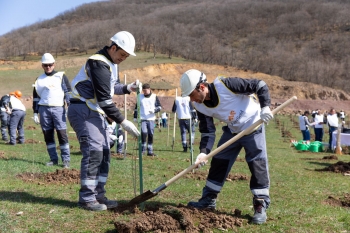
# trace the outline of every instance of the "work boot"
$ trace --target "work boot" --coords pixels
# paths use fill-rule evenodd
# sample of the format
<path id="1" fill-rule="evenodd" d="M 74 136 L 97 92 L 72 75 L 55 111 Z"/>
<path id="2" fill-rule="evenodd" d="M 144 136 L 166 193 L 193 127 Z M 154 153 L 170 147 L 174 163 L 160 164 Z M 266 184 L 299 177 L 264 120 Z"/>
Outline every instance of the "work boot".
<path id="1" fill-rule="evenodd" d="M 183 147 L 183 152 L 187 152 L 187 147 Z"/>
<path id="2" fill-rule="evenodd" d="M 208 195 L 209 196 L 203 197 L 197 202 L 190 202 L 186 205 L 189 207 L 193 207 L 199 209 L 210 209 L 215 210 L 216 206 L 216 198 L 212 198 L 212 197 Z"/>
<path id="3" fill-rule="evenodd" d="M 102 198 L 104 199 L 100 199 L 97 201 L 101 204 L 103 204 L 107 206 L 107 210 L 108 209 L 116 208 L 118 205 L 117 201 L 113 200 L 108 200 L 108 198 L 106 197 Z"/>
<path id="4" fill-rule="evenodd" d="M 97 201 L 93 201 L 93 202 L 84 203 L 78 202 L 78 207 L 82 208 L 86 210 L 95 211 L 100 211 L 107 210 L 107 206 L 105 204 L 101 204 Z"/>
<path id="5" fill-rule="evenodd" d="M 153 153 L 148 153 L 147 156 L 152 156 L 156 157 L 157 155 Z"/>
<path id="6" fill-rule="evenodd" d="M 51 161 L 47 163 L 46 162 L 46 166 L 51 166 L 58 165 L 58 161 Z"/>
<path id="7" fill-rule="evenodd" d="M 63 168 L 64 168 L 68 169 L 70 166 L 70 161 L 66 160 L 64 161 L 63 162 Z"/>
<path id="8" fill-rule="evenodd" d="M 261 224 L 265 223 L 267 219 L 266 210 L 266 204 L 264 200 L 265 199 L 255 199 L 253 200 L 254 210 L 254 215 L 252 219 L 252 223 L 255 224 Z"/>

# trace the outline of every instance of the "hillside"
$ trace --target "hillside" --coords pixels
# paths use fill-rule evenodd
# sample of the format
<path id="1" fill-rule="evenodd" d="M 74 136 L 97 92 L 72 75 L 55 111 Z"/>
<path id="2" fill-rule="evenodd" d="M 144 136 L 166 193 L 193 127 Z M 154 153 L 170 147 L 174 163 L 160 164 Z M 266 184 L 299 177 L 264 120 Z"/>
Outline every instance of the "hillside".
<path id="1" fill-rule="evenodd" d="M 323 110 L 329 110 L 329 108 L 334 107 L 338 110 L 342 109 L 345 111 L 350 111 L 350 96 L 341 90 L 337 90 L 312 83 L 287 81 L 277 76 L 271 76 L 266 74 L 240 70 L 234 67 L 214 65 L 202 64 L 197 63 L 195 64 L 164 64 L 148 66 L 144 68 L 127 70 L 123 71 L 121 77 L 126 76 L 128 80 L 137 78 L 143 83 L 148 82 L 153 87 L 163 85 L 163 88 L 154 90 L 158 95 L 165 111 L 170 111 L 173 103 L 173 98 L 175 95 L 175 90 L 179 85 L 179 80 L 182 73 L 189 69 L 194 68 L 203 71 L 206 75 L 209 82 L 213 81 L 217 75 L 221 75 L 233 77 L 252 78 L 262 79 L 268 84 L 271 94 L 272 104 L 279 104 L 293 96 L 297 96 L 298 100 L 290 106 L 288 112 L 293 111 L 319 108 Z M 128 100 L 128 105 L 132 108 L 135 104 L 135 96 L 131 96 Z M 115 100 L 119 107 L 123 107 L 123 97 L 116 97 Z M 179 88 L 177 92 L 179 96 L 181 92 Z"/>

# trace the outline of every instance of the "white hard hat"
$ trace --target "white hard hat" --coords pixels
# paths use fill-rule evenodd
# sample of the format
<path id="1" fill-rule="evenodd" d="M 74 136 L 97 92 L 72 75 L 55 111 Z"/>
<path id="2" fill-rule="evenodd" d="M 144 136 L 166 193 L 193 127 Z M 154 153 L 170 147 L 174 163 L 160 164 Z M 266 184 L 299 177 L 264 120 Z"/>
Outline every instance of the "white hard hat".
<path id="1" fill-rule="evenodd" d="M 190 69 L 183 74 L 180 81 L 180 85 L 182 92 L 182 96 L 185 97 L 185 96 L 189 96 L 195 88 L 198 88 L 200 83 L 205 82 L 206 82 L 206 75 L 203 73 L 195 69 Z"/>
<path id="2" fill-rule="evenodd" d="M 122 49 L 129 54 L 133 56 L 136 56 L 135 52 L 134 54 L 135 45 L 135 41 L 134 36 L 130 33 L 126 31 L 121 31 L 117 33 L 110 39 Z"/>
<path id="3" fill-rule="evenodd" d="M 45 53 L 42 57 L 41 61 L 43 65 L 44 64 L 51 64 L 55 62 L 55 60 L 53 56 L 49 53 Z"/>

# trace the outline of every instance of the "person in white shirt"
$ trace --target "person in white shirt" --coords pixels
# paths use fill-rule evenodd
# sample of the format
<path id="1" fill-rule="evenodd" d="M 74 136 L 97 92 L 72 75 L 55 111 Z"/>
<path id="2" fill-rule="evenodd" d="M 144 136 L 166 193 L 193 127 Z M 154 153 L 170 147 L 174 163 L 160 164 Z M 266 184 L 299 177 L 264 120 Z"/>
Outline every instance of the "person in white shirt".
<path id="1" fill-rule="evenodd" d="M 332 135 L 335 130 L 337 130 L 338 126 L 338 119 L 337 114 L 334 108 L 333 107 L 330 111 L 329 115 L 327 116 L 327 120 L 329 128 L 329 148 L 332 149 L 331 147 L 332 143 Z"/>
<path id="2" fill-rule="evenodd" d="M 324 123 L 324 116 L 319 109 L 318 109 L 315 116 L 314 120 L 315 126 L 314 124 L 315 134 L 315 141 L 317 141 L 322 142 L 324 133 L 323 125 Z"/>
<path id="3" fill-rule="evenodd" d="M 161 114 L 162 122 L 162 126 L 163 128 L 167 128 L 167 117 L 168 119 L 167 114 L 168 113 L 164 112 Z"/>
<path id="4" fill-rule="evenodd" d="M 18 139 L 18 143 L 20 144 L 24 144 L 25 142 L 24 127 L 23 128 L 24 121 L 26 114 L 26 109 L 21 100 L 20 99 L 22 95 L 21 91 L 17 90 L 16 90 L 13 95 L 10 96 L 10 101 L 9 105 L 10 111 L 9 132 L 10 138 L 9 142 L 6 144 L 11 145 L 16 145 L 16 139 Z M 18 138 L 17 135 L 17 130 L 18 132 Z"/>
<path id="5" fill-rule="evenodd" d="M 151 89 L 150 84 L 146 83 L 142 85 L 142 94 L 140 94 L 140 108 L 141 130 L 142 154 L 145 154 L 147 150 L 147 156 L 157 156 L 153 151 L 153 146 L 154 130 L 156 117 L 156 113 L 162 109 L 160 102 L 156 94 L 152 93 Z M 134 111 L 134 122 L 137 122 L 137 104 Z"/>

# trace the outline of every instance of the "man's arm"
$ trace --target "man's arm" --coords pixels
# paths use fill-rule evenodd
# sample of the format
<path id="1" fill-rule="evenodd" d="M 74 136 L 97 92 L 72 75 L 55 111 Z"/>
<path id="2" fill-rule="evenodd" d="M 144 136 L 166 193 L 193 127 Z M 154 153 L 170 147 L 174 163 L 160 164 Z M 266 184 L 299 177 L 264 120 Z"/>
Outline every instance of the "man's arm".
<path id="1" fill-rule="evenodd" d="M 63 73 L 62 84 L 62 89 L 64 93 L 64 98 L 67 105 L 69 106 L 70 102 L 70 98 L 69 93 L 72 91 L 70 83 L 66 75 L 64 74 Z"/>
<path id="2" fill-rule="evenodd" d="M 36 89 L 34 86 L 33 91 L 33 101 L 32 108 L 34 113 L 38 113 L 38 102 L 40 101 L 40 97 L 38 95 L 36 91 Z"/>
<path id="3" fill-rule="evenodd" d="M 107 63 L 100 61 L 90 59 L 87 61 L 86 68 L 87 72 L 92 81 L 96 98 L 98 104 L 106 114 L 106 115 L 119 124 L 125 119 L 123 115 L 113 102 L 111 95 L 111 85 L 110 80 L 111 74 L 109 65 Z"/>
<path id="4" fill-rule="evenodd" d="M 155 106 L 154 113 L 160 112 L 161 108 L 162 110 L 160 102 L 158 98 L 158 96 L 156 96 Z"/>

